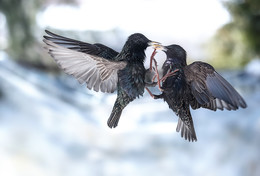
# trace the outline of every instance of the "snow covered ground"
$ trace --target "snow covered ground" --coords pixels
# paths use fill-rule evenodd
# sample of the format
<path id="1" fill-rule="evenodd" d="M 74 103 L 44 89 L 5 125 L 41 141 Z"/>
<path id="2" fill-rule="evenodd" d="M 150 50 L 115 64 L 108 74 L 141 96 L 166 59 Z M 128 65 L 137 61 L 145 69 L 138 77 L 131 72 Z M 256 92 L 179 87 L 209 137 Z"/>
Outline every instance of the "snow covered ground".
<path id="1" fill-rule="evenodd" d="M 196 143 L 190 143 L 181 138 L 179 133 L 175 132 L 177 118 L 174 114 L 162 100 L 152 100 L 147 93 L 141 98 L 133 102 L 124 110 L 118 128 L 110 129 L 105 125 L 117 94 L 108 95 L 87 90 L 84 86 L 79 85 L 73 78 L 65 75 L 58 77 L 31 69 L 22 67 L 11 61 L 5 54 L 1 52 L 0 57 L 0 175 L 9 176 L 111 176 L 177 175 L 182 176 L 198 175 L 217 176 L 221 175 L 236 176 L 260 176 L 260 78 L 258 74 L 252 74 L 248 66 L 246 71 L 220 72 L 244 96 L 249 108 L 236 111 L 223 111 L 213 112 L 208 110 L 200 109 L 192 112 L 198 139 Z"/>

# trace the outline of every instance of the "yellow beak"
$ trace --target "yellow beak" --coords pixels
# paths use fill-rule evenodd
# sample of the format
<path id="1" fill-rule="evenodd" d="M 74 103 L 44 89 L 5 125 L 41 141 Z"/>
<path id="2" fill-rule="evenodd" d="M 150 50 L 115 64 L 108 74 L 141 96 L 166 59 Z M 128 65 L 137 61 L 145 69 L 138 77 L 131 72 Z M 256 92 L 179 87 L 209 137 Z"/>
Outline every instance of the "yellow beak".
<path id="1" fill-rule="evenodd" d="M 152 48 L 157 49 L 158 47 L 158 49 L 162 47 L 161 43 L 153 41 L 152 41 L 148 43 L 148 45 L 154 47 Z"/>

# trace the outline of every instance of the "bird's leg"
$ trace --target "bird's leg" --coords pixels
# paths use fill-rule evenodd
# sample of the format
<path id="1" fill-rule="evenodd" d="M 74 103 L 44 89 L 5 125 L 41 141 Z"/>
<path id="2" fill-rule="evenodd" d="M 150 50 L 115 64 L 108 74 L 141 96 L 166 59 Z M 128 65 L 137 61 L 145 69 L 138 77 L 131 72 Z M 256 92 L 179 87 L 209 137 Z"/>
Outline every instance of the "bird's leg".
<path id="1" fill-rule="evenodd" d="M 156 77 L 158 76 L 156 75 L 154 75 L 152 79 L 152 82 L 154 82 Z M 154 68 L 153 67 L 153 69 L 154 69 Z"/>
<path id="2" fill-rule="evenodd" d="M 154 100 L 155 98 L 155 97 L 150 90 L 146 87 L 145 88 L 149 94 Z"/>
<path id="3" fill-rule="evenodd" d="M 175 73 L 179 71 L 179 69 L 175 69 L 174 71 L 169 72 L 160 79 L 160 81 L 164 82 L 167 78 L 172 76 L 176 74 Z"/>
<path id="4" fill-rule="evenodd" d="M 145 88 L 149 94 L 153 99 L 158 99 L 163 98 L 162 94 L 158 95 L 152 94 L 152 93 L 146 86 Z"/>
<path id="5" fill-rule="evenodd" d="M 155 60 L 154 57 L 155 56 L 157 52 L 156 53 L 156 49 L 155 48 L 150 58 L 150 69 L 151 71 L 153 67 L 152 66 L 152 61 Z"/>
<path id="6" fill-rule="evenodd" d="M 154 57 L 155 56 L 157 52 L 156 53 L 156 49 L 155 48 L 150 58 L 150 70 L 151 70 L 155 67 L 151 66 L 153 65 L 152 62 L 154 62 L 155 66 L 156 75 L 155 75 L 152 80 L 154 83 L 155 78 L 157 77 L 158 82 L 157 83 L 160 91 L 163 91 L 160 84 L 160 80 L 158 70 L 157 66 L 158 68 L 157 62 Z"/>
<path id="7" fill-rule="evenodd" d="M 153 60 L 155 65 L 155 69 L 156 75 L 155 75 L 157 78 L 158 82 L 157 82 L 159 90 L 162 91 L 164 90 L 161 88 L 161 87 L 159 74 L 158 69 L 157 61 L 153 58 L 151 59 Z"/>

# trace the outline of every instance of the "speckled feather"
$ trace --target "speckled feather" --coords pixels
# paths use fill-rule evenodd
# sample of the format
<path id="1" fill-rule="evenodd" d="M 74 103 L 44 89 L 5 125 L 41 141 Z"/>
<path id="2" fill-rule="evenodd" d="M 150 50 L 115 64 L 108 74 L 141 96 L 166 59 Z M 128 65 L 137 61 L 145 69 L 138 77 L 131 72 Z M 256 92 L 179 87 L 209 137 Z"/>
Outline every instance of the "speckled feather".
<path id="1" fill-rule="evenodd" d="M 245 108 L 247 107 L 246 103 L 236 90 L 220 75 L 218 74 L 212 66 L 206 63 L 202 62 L 195 62 L 189 65 L 186 64 L 186 52 L 181 46 L 177 45 L 171 45 L 166 47 L 165 53 L 166 51 L 167 58 L 163 66 L 163 76 L 169 71 L 180 70 L 173 76 L 169 77 L 163 82 L 162 87 L 164 90 L 161 95 L 156 95 L 156 98 L 163 98 L 167 102 L 169 106 L 176 114 L 179 118 L 178 123 L 176 130 L 177 132 L 181 131 L 181 136 L 190 141 L 196 141 L 197 139 L 189 107 L 190 105 L 194 110 L 201 107 L 216 111 L 218 109 L 236 110 L 240 107 Z"/>
<path id="2" fill-rule="evenodd" d="M 108 47 L 99 43 L 91 44 L 79 41 L 58 35 L 46 30 L 48 35 L 44 36 L 45 47 L 57 63 L 66 73 L 74 76 L 81 83 L 87 83 L 87 88 L 109 93 L 114 92 L 117 88 L 117 98 L 110 116 L 108 120 L 108 126 L 112 128 L 117 126 L 122 112 L 126 105 L 144 93 L 145 81 L 145 75 L 146 71 L 143 64 L 145 57 L 145 50 L 148 46 L 149 40 L 144 35 L 137 33 L 130 36 L 123 47 L 122 51 L 119 53 Z"/>
<path id="3" fill-rule="evenodd" d="M 114 128 L 118 125 L 118 122 L 123 109 L 128 104 L 136 98 L 143 95 L 145 86 L 145 73 L 146 71 L 143 64 L 145 57 L 145 50 L 148 46 L 149 41 L 146 37 L 141 34 L 132 35 L 130 40 L 128 39 L 125 44 L 120 54 L 115 58 L 120 61 L 122 60 L 126 60 L 128 64 L 125 68 L 119 71 L 118 72 L 119 79 L 118 80 L 118 87 L 117 98 L 115 103 L 111 114 L 107 122 L 109 127 Z"/>

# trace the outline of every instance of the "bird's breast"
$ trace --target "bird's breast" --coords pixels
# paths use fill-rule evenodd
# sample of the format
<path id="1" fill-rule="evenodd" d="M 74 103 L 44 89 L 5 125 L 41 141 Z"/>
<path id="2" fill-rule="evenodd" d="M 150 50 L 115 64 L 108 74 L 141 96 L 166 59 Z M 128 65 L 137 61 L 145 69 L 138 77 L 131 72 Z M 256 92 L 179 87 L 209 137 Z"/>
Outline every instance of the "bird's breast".
<path id="1" fill-rule="evenodd" d="M 122 70 L 119 70 L 118 75 L 118 79 L 119 85 L 126 94 L 128 94 L 129 97 L 134 98 L 138 97 L 144 93 L 145 81 L 144 83 L 145 77 L 145 69 L 142 63 L 134 63 L 136 64 L 131 63 L 131 64 L 128 63 L 126 67 Z"/>
<path id="2" fill-rule="evenodd" d="M 184 71 L 181 67 L 177 67 L 171 66 L 168 70 L 164 70 L 165 74 L 167 73 L 176 70 L 176 69 L 180 70 L 176 72 L 175 75 L 168 77 L 162 84 L 162 86 L 165 102 L 166 100 L 169 105 L 172 104 L 172 106 L 179 106 L 179 104 L 183 104 L 182 103 L 188 96 L 189 91 L 185 76 Z"/>

